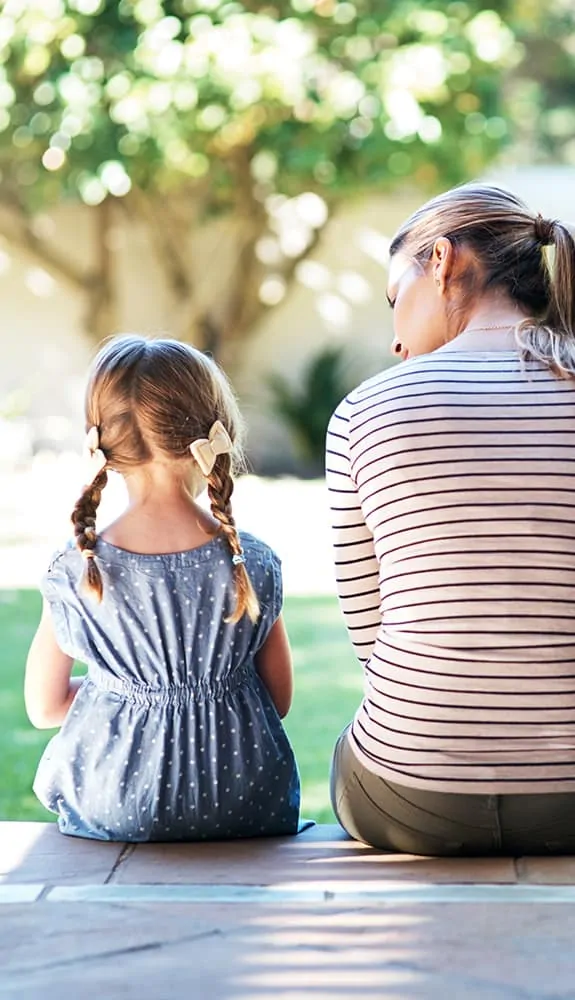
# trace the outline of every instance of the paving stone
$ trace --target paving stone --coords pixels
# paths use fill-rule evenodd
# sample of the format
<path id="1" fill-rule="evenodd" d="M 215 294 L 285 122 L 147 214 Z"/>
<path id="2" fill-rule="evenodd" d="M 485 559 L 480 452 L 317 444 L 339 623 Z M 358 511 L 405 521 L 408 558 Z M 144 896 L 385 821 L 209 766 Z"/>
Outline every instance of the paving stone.
<path id="1" fill-rule="evenodd" d="M 379 852 L 346 838 L 338 826 L 321 825 L 304 832 L 297 837 L 256 839 L 229 843 L 169 844 L 152 844 L 138 845 L 126 857 L 114 873 L 112 883 L 220 884 L 267 885 L 306 881 L 318 882 L 396 880 L 464 883 L 468 882 L 513 883 L 516 879 L 513 859 L 466 859 L 436 859 Z"/>
<path id="2" fill-rule="evenodd" d="M 0 822 L 0 884 L 46 882 L 70 884 L 79 883 L 103 883 L 108 879 L 125 845 L 91 841 L 61 835 L 55 824 L 27 822 Z"/>
<path id="3" fill-rule="evenodd" d="M 2 970 L 1 1000 L 42 1000 L 57 996 L 59 1000 L 100 1000 L 105 997 L 133 1000 L 262 1000 L 382 1000 L 446 1000 L 569 1000 L 575 980 L 575 909 L 559 905 L 496 905 L 470 906 L 451 904 L 364 908 L 327 905 L 320 907 L 215 905 L 75 904 L 37 903 L 0 909 L 0 966 Z"/>
<path id="4" fill-rule="evenodd" d="M 518 881 L 538 884 L 557 885 L 575 885 L 575 857 L 568 856 L 562 857 L 546 857 L 525 857 L 517 860 L 516 866 L 518 877 Z"/>

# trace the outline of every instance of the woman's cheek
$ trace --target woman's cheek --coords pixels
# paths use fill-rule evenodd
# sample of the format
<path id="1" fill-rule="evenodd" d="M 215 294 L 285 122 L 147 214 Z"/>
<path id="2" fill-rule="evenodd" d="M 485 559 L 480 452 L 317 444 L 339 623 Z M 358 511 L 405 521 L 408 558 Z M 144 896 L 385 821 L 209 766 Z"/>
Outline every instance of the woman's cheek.
<path id="1" fill-rule="evenodd" d="M 395 300 L 396 302 L 393 313 L 393 326 L 396 339 L 401 342 L 405 347 L 407 337 L 409 339 L 409 320 L 404 302 Z"/>

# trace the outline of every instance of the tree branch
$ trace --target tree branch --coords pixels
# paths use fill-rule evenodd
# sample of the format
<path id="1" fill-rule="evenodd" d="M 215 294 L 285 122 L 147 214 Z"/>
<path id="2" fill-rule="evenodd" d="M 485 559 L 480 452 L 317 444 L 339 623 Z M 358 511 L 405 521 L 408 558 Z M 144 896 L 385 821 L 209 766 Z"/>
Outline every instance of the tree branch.
<path id="1" fill-rule="evenodd" d="M 57 279 L 65 282 L 73 287 L 77 291 L 84 292 L 88 289 L 93 278 L 91 274 L 76 266 L 74 262 L 64 257 L 46 242 L 38 237 L 34 232 L 29 218 L 21 207 L 12 203 L 8 206 L 3 199 L 0 203 L 0 233 L 10 245 L 33 257 L 49 272 Z"/>
<path id="2" fill-rule="evenodd" d="M 238 340 L 253 323 L 263 308 L 259 296 L 259 289 L 262 267 L 256 255 L 256 246 L 258 241 L 267 230 L 267 217 L 264 206 L 254 195 L 254 183 L 251 171 L 251 151 L 249 147 L 242 147 L 235 151 L 230 165 L 236 179 L 236 217 L 239 222 L 241 244 L 226 306 L 225 315 L 220 335 L 220 346 L 227 347 Z"/>

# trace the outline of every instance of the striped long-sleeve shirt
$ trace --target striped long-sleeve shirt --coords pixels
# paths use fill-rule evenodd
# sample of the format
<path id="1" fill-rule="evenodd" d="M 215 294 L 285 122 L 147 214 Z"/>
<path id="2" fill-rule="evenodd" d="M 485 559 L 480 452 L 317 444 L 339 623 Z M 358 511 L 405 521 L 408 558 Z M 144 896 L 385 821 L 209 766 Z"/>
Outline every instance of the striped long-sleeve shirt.
<path id="1" fill-rule="evenodd" d="M 448 347 L 413 359 L 366 381 L 340 404 L 329 426 L 326 465 L 333 525 L 338 592 L 347 627 L 365 674 L 365 695 L 352 723 L 351 738 L 354 752 L 369 770 L 398 783 L 431 789 L 492 794 L 543 791 L 575 791 L 575 381 L 559 379 L 541 365 L 522 362 L 516 352 L 469 353 Z"/>

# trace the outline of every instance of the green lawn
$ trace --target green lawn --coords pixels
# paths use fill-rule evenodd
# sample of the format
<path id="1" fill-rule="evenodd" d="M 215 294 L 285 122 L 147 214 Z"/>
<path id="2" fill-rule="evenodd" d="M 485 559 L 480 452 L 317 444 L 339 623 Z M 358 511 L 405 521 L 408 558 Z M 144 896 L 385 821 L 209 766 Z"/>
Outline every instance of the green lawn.
<path id="1" fill-rule="evenodd" d="M 350 719 L 360 699 L 362 688 L 361 670 L 355 661 L 341 621 L 336 601 L 330 598 L 291 598 L 286 601 L 285 615 L 293 649 L 296 679 L 296 693 L 293 707 L 286 724 L 297 755 L 303 783 L 303 814 L 322 821 L 333 821 L 328 794 L 329 762 L 334 741 L 342 728 Z M 2 673 L 0 700 L 0 819 L 47 820 L 51 817 L 36 800 L 30 788 L 36 765 L 51 732 L 34 730 L 27 720 L 23 702 L 23 670 L 27 649 L 39 616 L 40 600 L 36 591 L 0 591 L 0 630 Z"/>

